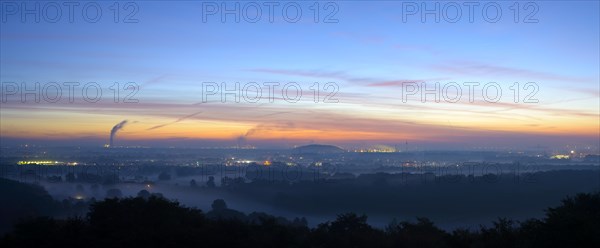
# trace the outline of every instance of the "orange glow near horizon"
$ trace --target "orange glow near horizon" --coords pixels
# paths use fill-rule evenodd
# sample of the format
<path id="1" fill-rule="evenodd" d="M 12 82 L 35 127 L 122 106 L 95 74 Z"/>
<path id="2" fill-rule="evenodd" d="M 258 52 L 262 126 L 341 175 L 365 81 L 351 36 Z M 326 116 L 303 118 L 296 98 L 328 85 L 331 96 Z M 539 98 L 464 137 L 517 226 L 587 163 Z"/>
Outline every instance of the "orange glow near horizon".
<path id="1" fill-rule="evenodd" d="M 244 138 L 253 140 L 285 139 L 294 140 L 304 140 L 308 139 L 323 140 L 428 140 L 434 141 L 439 137 L 460 135 L 461 133 L 502 132 L 533 134 L 588 136 L 599 136 L 598 123 L 593 121 L 581 122 L 569 120 L 554 120 L 553 126 L 531 125 L 493 120 L 479 122 L 467 121 L 450 123 L 430 124 L 421 128 L 416 127 L 417 132 L 405 132 L 401 130 L 375 130 L 371 128 L 362 126 L 350 127 L 321 126 L 320 129 L 308 127 L 303 127 L 299 123 L 295 127 L 285 128 L 276 128 L 260 130 Z M 233 140 L 241 136 L 257 125 L 224 121 L 197 121 L 190 120 L 154 130 L 147 130 L 154 125 L 140 122 L 129 124 L 117 134 L 120 140 L 155 140 L 177 138 L 200 139 Z M 28 121 L 5 119 L 0 130 L 4 137 L 53 139 L 58 138 L 68 138 L 91 137 L 101 139 L 108 139 L 111 127 L 121 119 L 112 118 L 106 121 L 82 125 L 77 125 L 77 121 L 68 121 L 74 125 L 65 126 L 65 119 L 47 120 L 43 121 L 35 120 Z"/>
<path id="2" fill-rule="evenodd" d="M 225 104 L 216 106 L 211 105 L 201 108 L 203 111 L 189 119 L 181 119 L 181 116 L 187 116 L 198 111 L 198 106 L 194 109 L 176 109 L 160 111 L 154 108 L 148 109 L 148 114 L 127 115 L 117 114 L 110 115 L 84 110 L 74 112 L 70 110 L 56 109 L 47 112 L 35 111 L 26 115 L 17 110 L 3 109 L 0 130 L 3 137 L 52 140 L 57 139 L 66 139 L 89 138 L 108 141 L 111 128 L 116 124 L 127 118 L 128 122 L 117 134 L 117 140 L 125 140 L 132 141 L 180 139 L 215 140 L 230 141 L 234 143 L 241 138 L 250 144 L 254 141 L 285 140 L 342 142 L 347 141 L 367 141 L 400 142 L 407 140 L 417 141 L 444 142 L 490 136 L 502 137 L 506 134 L 519 135 L 537 135 L 575 137 L 596 137 L 600 135 L 598 118 L 592 115 L 566 114 L 560 115 L 555 111 L 539 113 L 527 108 L 497 113 L 485 109 L 486 105 L 477 105 L 472 108 L 467 108 L 463 105 L 442 105 L 439 109 L 421 108 L 415 109 L 374 111 L 371 107 L 362 107 L 351 104 L 341 104 L 331 108 L 313 109 L 309 106 L 298 109 L 282 109 L 269 106 L 263 109 L 252 108 L 251 112 L 240 107 Z M 269 117 L 273 112 L 281 114 L 277 118 Z M 339 111 L 348 108 L 354 108 L 352 112 Z M 165 111 L 169 116 L 162 115 Z"/>

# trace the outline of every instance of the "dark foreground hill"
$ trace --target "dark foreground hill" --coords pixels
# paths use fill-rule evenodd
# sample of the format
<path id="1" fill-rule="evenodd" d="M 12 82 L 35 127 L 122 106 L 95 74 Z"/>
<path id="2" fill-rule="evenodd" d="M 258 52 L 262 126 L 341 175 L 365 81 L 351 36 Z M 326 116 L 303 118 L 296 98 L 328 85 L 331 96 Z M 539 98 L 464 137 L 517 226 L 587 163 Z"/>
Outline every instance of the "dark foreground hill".
<path id="1" fill-rule="evenodd" d="M 46 217 L 29 218 L 18 223 L 11 232 L 0 239 L 0 247 L 192 247 L 600 247 L 600 193 L 578 195 L 563 200 L 560 206 L 547 209 L 545 218 L 516 222 L 501 218 L 490 227 L 484 227 L 474 230 L 459 229 L 449 232 L 442 230 L 427 218 L 417 218 L 417 222 L 401 222 L 393 221 L 384 229 L 374 228 L 367 223 L 367 216 L 350 213 L 338 215 L 336 220 L 320 224 L 315 228 L 308 228 L 303 220 L 288 221 L 265 214 L 255 213 L 248 215 L 227 208 L 224 201 L 216 200 L 211 211 L 205 214 L 201 210 L 186 207 L 158 196 L 151 196 L 119 199 L 114 198 L 92 203 L 86 216 L 61 219 Z"/>

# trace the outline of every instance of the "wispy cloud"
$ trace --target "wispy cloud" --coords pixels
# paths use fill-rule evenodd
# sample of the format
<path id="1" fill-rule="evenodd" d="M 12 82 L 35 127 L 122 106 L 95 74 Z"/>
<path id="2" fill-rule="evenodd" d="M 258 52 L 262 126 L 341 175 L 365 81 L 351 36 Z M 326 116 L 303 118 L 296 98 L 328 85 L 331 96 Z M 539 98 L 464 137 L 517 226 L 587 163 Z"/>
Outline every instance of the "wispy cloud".
<path id="1" fill-rule="evenodd" d="M 336 71 L 314 70 L 294 70 L 278 69 L 260 68 L 256 68 L 249 71 L 283 75 L 292 76 L 310 77 L 319 78 L 333 79 L 345 81 L 349 82 L 362 83 L 375 81 L 376 79 L 368 77 L 359 77 L 350 75 L 346 72 L 342 71 Z"/>
<path id="2" fill-rule="evenodd" d="M 588 83 L 595 79 L 584 77 L 569 76 L 546 72 L 538 71 L 520 68 L 469 61 L 453 61 L 441 64 L 435 64 L 430 66 L 431 69 L 441 72 L 460 75 L 481 76 L 515 76 L 524 77 L 533 80 L 546 80 L 567 82 Z"/>
<path id="3" fill-rule="evenodd" d="M 373 87 L 394 87 L 403 86 L 403 84 L 408 83 L 416 83 L 433 82 L 437 82 L 450 79 L 449 77 L 440 77 L 436 78 L 416 79 L 407 79 L 399 80 L 385 81 L 372 83 L 368 84 L 368 86 Z"/>
<path id="4" fill-rule="evenodd" d="M 176 120 L 175 121 L 163 124 L 154 126 L 147 129 L 148 130 L 152 130 L 160 128 L 177 123 L 193 117 L 203 112 L 197 112 L 195 113 L 181 117 Z"/>

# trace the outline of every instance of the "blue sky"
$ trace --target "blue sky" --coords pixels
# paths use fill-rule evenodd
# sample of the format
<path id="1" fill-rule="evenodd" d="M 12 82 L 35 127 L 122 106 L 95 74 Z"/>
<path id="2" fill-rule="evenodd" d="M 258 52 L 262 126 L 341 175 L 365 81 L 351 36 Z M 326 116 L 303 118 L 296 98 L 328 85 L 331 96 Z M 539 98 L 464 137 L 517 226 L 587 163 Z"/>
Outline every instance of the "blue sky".
<path id="1" fill-rule="evenodd" d="M 272 24 L 265 13 L 257 23 L 235 22 L 232 15 L 223 23 L 217 13 L 202 21 L 202 2 L 180 1 L 175 4 L 164 1 L 135 1 L 139 10 L 134 17 L 138 23 L 114 23 L 111 2 L 98 2 L 104 13 L 97 23 L 86 22 L 81 16 L 81 5 L 77 8 L 74 23 L 69 23 L 65 13 L 57 23 L 27 21 L 23 24 L 17 15 L 8 15 L 4 1 L 0 50 L 1 82 L 96 82 L 107 88 L 115 82 L 135 82 L 140 85 L 139 104 L 102 104 L 20 103 L 15 98 L 2 106 L 2 137 L 18 138 L 103 137 L 112 126 L 124 119 L 136 120 L 122 132 L 123 139 L 135 143 L 149 136 L 167 138 L 192 138 L 200 140 L 230 140 L 252 128 L 272 125 L 255 139 L 294 140 L 285 144 L 325 141 L 342 144 L 354 141 L 391 144 L 403 140 L 450 143 L 459 140 L 461 144 L 474 145 L 487 137 L 493 145 L 495 138 L 511 135 L 522 138 L 510 142 L 534 144 L 540 135 L 570 144 L 597 145 L 595 141 L 599 134 L 599 7 L 598 1 L 537 1 L 536 23 L 523 23 L 522 19 L 534 8 L 522 9 L 527 2 L 520 2 L 520 21 L 515 24 L 510 7 L 514 1 L 499 1 L 503 15 L 497 23 L 485 22 L 481 11 L 484 1 L 475 10 L 474 22 L 469 22 L 465 6 L 461 4 L 462 16 L 458 23 L 436 22 L 431 14 L 423 24 L 418 14 L 408 16 L 406 22 L 402 21 L 403 6 L 401 1 L 351 1 L 335 2 L 337 23 L 314 22 L 310 7 L 315 1 L 301 1 L 302 17 L 297 23 L 287 23 L 278 11 Z M 314 104 L 308 96 L 295 105 L 281 101 L 261 106 L 214 102 L 197 105 L 201 100 L 201 83 L 215 81 L 232 85 L 236 82 L 298 82 L 305 90 L 315 82 L 335 82 L 339 87 L 338 104 Z M 469 103 L 401 102 L 401 84 L 405 80 L 430 83 L 497 82 L 505 92 L 498 105 L 479 101 Z M 514 103 L 508 90 L 514 82 L 535 82 L 539 87 L 537 104 Z M 147 132 L 148 127 L 170 122 L 199 111 L 204 113 L 152 132 Z M 61 126 L 61 122 L 75 119 L 82 127 L 72 130 Z M 334 8 L 322 9 L 327 2 L 320 2 L 320 21 Z M 432 8 L 436 2 L 442 7 L 449 2 L 416 1 Z M 223 127 L 214 136 L 202 131 L 216 126 Z M 308 122 L 322 116 L 332 117 L 329 122 Z M 226 5 L 231 9 L 237 2 L 242 7 L 250 2 L 227 1 Z M 398 131 L 394 123 L 412 123 L 400 128 L 407 131 Z M 26 123 L 50 123 L 44 127 Z M 120 19 L 129 11 L 121 8 Z M 435 137 L 415 133 L 436 133 Z M 336 127 L 341 122 L 347 122 L 348 126 Z M 28 132 L 32 127 L 40 132 Z M 268 119 L 256 117 L 270 115 Z"/>

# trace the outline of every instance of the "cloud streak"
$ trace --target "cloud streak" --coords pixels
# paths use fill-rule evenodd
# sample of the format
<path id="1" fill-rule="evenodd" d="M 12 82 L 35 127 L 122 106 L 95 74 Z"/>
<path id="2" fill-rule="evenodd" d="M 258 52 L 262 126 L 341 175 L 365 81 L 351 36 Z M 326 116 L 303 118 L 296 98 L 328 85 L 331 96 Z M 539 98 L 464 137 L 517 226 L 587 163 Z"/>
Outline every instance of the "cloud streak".
<path id="1" fill-rule="evenodd" d="M 170 125 L 180 122 L 198 115 L 203 112 L 201 111 L 202 112 L 197 112 L 192 114 L 181 117 L 172 122 L 167 123 L 159 125 L 154 126 L 147 129 L 148 130 L 153 130 L 157 129 Z"/>
<path id="2" fill-rule="evenodd" d="M 531 80 L 546 80 L 566 82 L 587 83 L 595 80 L 591 78 L 568 76 L 520 68 L 496 65 L 485 63 L 466 61 L 468 62 L 457 62 L 455 61 L 442 64 L 435 64 L 430 66 L 429 68 L 440 72 L 449 73 L 460 75 L 481 76 L 512 76 L 525 77 Z"/>

